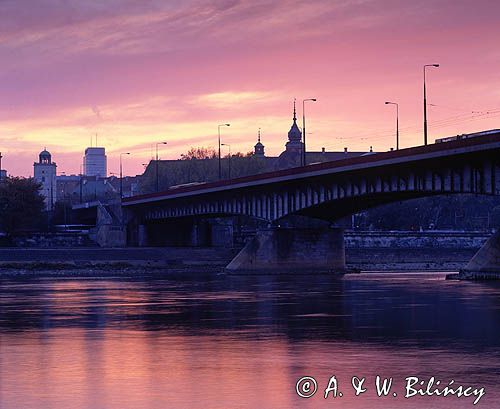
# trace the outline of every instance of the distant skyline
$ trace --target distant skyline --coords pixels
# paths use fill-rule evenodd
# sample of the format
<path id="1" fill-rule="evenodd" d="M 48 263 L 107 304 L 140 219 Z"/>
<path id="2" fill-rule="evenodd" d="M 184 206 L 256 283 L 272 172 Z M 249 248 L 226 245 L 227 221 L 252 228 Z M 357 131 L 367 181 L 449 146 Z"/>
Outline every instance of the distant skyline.
<path id="1" fill-rule="evenodd" d="M 318 98 L 307 106 L 308 149 L 349 150 L 387 150 L 395 145 L 395 110 L 384 101 L 399 102 L 401 148 L 422 144 L 422 65 L 439 63 L 441 67 L 429 69 L 427 77 L 429 139 L 500 127 L 500 51 L 499 2 L 486 0 L 470 1 L 451 0 L 414 2 L 358 0 L 320 1 L 221 1 L 105 0 L 101 1 L 59 0 L 0 0 L 0 149 L 3 167 L 12 175 L 32 176 L 33 163 L 44 146 L 50 151 L 60 173 L 78 173 L 84 152 L 97 132 L 99 145 L 106 147 L 109 172 L 118 172 L 119 152 L 132 152 L 124 161 L 125 175 L 142 174 L 143 164 L 151 158 L 151 144 L 167 140 L 168 145 L 160 147 L 160 158 L 175 159 L 192 146 L 216 147 L 218 123 L 232 124 L 221 131 L 223 142 L 231 144 L 231 151 L 252 151 L 260 127 L 267 155 L 276 155 L 283 151 L 291 121 L 293 97 L 297 97 L 298 118 L 301 125 L 302 98 Z"/>

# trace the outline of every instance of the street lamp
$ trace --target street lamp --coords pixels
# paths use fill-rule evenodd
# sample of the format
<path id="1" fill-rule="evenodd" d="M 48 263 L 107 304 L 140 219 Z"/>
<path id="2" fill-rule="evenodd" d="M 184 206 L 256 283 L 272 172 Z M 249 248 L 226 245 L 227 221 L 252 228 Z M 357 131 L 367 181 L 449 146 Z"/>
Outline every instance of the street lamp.
<path id="1" fill-rule="evenodd" d="M 309 99 L 305 99 L 302 101 L 303 107 L 303 145 L 302 154 L 303 152 L 302 162 L 303 166 L 306 166 L 306 130 L 305 111 L 305 102 L 308 101 L 316 102 L 316 98 L 307 98 Z"/>
<path id="2" fill-rule="evenodd" d="M 166 142 L 159 142 L 157 143 L 156 144 L 156 192 L 160 191 L 159 190 L 159 164 L 158 149 L 158 145 L 162 145 L 161 144 L 165 145 L 168 143 Z"/>
<path id="3" fill-rule="evenodd" d="M 424 89 L 423 87 L 424 97 L 424 145 L 428 144 L 427 123 L 427 109 L 426 92 L 426 67 L 439 67 L 439 64 L 427 64 L 423 66 L 424 85 L 423 83 Z"/>
<path id="4" fill-rule="evenodd" d="M 54 205 L 54 196 L 53 192 L 54 188 L 54 181 L 55 175 L 51 175 L 50 180 L 50 209 L 52 212 Z"/>
<path id="5" fill-rule="evenodd" d="M 79 193 L 80 205 L 83 201 L 83 186 L 82 182 L 83 176 L 83 170 L 82 172 L 83 162 L 81 165 L 80 163 L 79 181 L 79 185 L 80 191 Z"/>
<path id="6" fill-rule="evenodd" d="M 218 125 L 218 164 L 219 176 L 219 180 L 223 179 L 222 178 L 221 158 L 221 143 L 220 128 L 223 126 L 230 126 L 229 122 L 224 124 L 222 124 Z"/>
<path id="7" fill-rule="evenodd" d="M 228 178 L 231 179 L 231 145 L 229 144 L 222 143 L 221 146 L 227 146 L 229 150 L 228 165 Z"/>
<path id="8" fill-rule="evenodd" d="M 389 104 L 397 106 L 396 107 L 396 150 L 399 150 L 399 107 L 398 103 L 386 101 L 385 104 Z"/>
<path id="9" fill-rule="evenodd" d="M 47 230 L 50 231 L 50 213 L 49 204 L 50 190 L 51 189 L 47 188 Z"/>
<path id="10" fill-rule="evenodd" d="M 126 153 L 120 153 L 120 200 L 122 200 L 123 196 L 123 182 L 122 165 L 122 156 L 125 155 L 130 155 L 130 153 L 128 152 Z"/>

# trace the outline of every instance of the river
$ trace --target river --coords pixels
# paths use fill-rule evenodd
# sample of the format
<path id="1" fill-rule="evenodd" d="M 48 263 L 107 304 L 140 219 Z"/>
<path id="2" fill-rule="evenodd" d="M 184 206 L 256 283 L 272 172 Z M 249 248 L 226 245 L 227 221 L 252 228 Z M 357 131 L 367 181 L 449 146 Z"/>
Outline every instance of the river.
<path id="1" fill-rule="evenodd" d="M 339 279 L 328 276 L 235 276 L 195 274 L 162 278 L 5 278 L 0 280 L 0 408 L 77 409 L 254 408 L 258 409 L 323 408 L 471 408 L 477 396 L 407 396 L 407 378 L 414 377 L 427 383 L 431 377 L 445 385 L 471 387 L 470 391 L 483 392 L 475 407 L 491 408 L 500 407 L 500 290 L 500 284 L 446 281 L 443 274 L 356 274 Z M 387 396 L 378 397 L 375 382 L 377 375 L 394 381 Z M 337 390 L 324 399 L 325 390 L 333 375 Z M 313 392 L 314 382 L 300 379 L 306 376 L 314 377 L 318 391 L 310 398 L 299 397 Z M 356 385 L 366 389 L 356 397 L 352 378 Z"/>

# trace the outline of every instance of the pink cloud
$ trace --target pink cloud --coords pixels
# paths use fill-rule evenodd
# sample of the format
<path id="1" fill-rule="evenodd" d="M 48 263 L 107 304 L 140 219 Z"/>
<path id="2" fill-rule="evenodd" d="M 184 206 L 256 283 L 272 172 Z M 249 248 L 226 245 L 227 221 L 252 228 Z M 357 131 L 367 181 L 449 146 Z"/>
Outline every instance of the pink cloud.
<path id="1" fill-rule="evenodd" d="M 221 121 L 233 122 L 232 136 L 243 152 L 253 145 L 256 129 L 265 124 L 267 152 L 280 153 L 290 122 L 290 103 L 293 98 L 316 97 L 319 101 L 309 109 L 312 148 L 340 149 L 345 145 L 357 149 L 387 149 L 393 145 L 393 111 L 382 103 L 388 99 L 400 102 L 403 147 L 420 143 L 422 107 L 422 64 L 438 61 L 442 67 L 429 73 L 429 101 L 437 106 L 429 109 L 430 131 L 434 137 L 489 128 L 499 127 L 496 115 L 472 116 L 471 111 L 500 108 L 500 54 L 497 50 L 499 4 L 489 1 L 461 2 L 446 0 L 429 3 L 414 3 L 395 1 L 334 1 L 330 2 L 274 1 L 118 1 L 94 2 L 42 0 L 32 2 L 0 1 L 0 14 L 3 22 L 0 28 L 0 131 L 3 135 L 0 150 L 6 154 L 5 165 L 13 173 L 30 174 L 32 162 L 41 148 L 49 144 L 55 157 L 60 156 L 59 169 L 75 173 L 89 136 L 98 131 L 111 154 L 127 147 L 139 150 L 130 160 L 131 173 L 139 172 L 149 156 L 147 145 L 166 134 L 173 142 L 166 155 L 173 158 L 192 145 L 209 143 L 214 127 Z M 110 157 L 111 167 L 117 158 Z"/>

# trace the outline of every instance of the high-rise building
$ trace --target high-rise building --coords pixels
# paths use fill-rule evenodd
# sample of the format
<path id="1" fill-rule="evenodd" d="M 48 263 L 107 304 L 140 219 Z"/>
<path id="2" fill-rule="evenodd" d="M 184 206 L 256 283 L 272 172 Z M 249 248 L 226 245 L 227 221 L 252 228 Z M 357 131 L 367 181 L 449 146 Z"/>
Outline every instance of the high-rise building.
<path id="1" fill-rule="evenodd" d="M 41 183 L 40 192 L 44 199 L 46 210 L 53 210 L 56 193 L 56 171 L 57 167 L 56 163 L 51 161 L 51 155 L 45 148 L 39 155 L 39 162 L 34 162 L 34 178 L 36 182 Z"/>
<path id="2" fill-rule="evenodd" d="M 87 176 L 107 177 L 107 159 L 104 147 L 89 147 L 85 149 L 84 164 L 83 162 L 84 170 L 84 175 Z"/>

